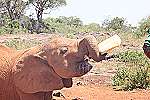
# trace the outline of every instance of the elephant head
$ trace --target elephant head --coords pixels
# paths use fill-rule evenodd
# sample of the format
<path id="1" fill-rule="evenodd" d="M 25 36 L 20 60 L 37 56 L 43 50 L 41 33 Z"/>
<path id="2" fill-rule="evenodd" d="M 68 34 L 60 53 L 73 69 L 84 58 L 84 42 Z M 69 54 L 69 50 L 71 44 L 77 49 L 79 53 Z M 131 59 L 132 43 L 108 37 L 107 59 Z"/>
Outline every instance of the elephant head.
<path id="1" fill-rule="evenodd" d="M 46 58 L 49 65 L 53 67 L 54 71 L 60 76 L 64 78 L 69 78 L 82 76 L 83 75 L 90 71 L 90 70 L 92 67 L 92 65 L 88 63 L 87 59 L 86 59 L 87 57 L 91 58 L 97 62 L 103 60 L 105 57 L 105 55 L 101 55 L 98 48 L 98 43 L 95 37 L 91 35 L 89 35 L 81 39 L 77 39 L 79 40 L 74 39 L 62 38 L 57 38 L 51 41 L 51 43 L 47 44 L 43 49 L 44 53 L 43 54 Z"/>
<path id="2" fill-rule="evenodd" d="M 98 49 L 98 44 L 95 37 L 90 35 L 91 36 L 86 36 L 85 38 L 76 40 L 76 39 L 61 38 L 57 38 L 52 40 L 48 43 L 38 47 L 34 47 L 30 49 L 24 51 L 19 54 L 18 53 L 19 57 L 17 56 L 18 59 L 15 64 L 15 67 L 13 67 L 14 71 L 14 79 L 16 87 L 17 87 L 21 90 L 28 93 L 33 93 L 41 91 L 51 91 L 56 89 L 60 89 L 65 86 L 65 87 L 69 87 L 72 86 L 72 78 L 74 77 L 78 77 L 83 75 L 90 71 L 92 67 L 93 66 L 87 62 L 89 61 L 85 58 L 87 57 L 91 58 L 96 61 L 100 61 L 105 58 L 105 55 L 101 55 L 101 54 Z"/>

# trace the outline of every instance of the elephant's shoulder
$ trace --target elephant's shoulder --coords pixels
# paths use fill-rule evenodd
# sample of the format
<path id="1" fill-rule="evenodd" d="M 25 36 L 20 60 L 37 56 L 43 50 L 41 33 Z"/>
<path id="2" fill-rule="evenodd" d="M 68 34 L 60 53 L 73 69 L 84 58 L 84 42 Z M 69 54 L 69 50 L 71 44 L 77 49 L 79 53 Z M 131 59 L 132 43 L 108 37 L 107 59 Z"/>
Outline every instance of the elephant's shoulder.
<path id="1" fill-rule="evenodd" d="M 36 54 L 42 50 L 41 46 L 36 46 L 34 47 L 33 47 L 22 50 L 17 51 L 15 55 L 17 55 L 15 56 L 20 58 L 21 56 L 21 58 L 24 57 Z"/>

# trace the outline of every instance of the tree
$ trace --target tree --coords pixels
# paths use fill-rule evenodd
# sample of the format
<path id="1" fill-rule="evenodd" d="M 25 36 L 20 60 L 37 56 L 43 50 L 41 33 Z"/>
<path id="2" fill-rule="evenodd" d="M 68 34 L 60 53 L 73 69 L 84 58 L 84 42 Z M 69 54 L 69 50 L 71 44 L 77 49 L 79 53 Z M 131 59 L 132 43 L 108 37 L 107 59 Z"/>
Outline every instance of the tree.
<path id="1" fill-rule="evenodd" d="M 1 0 L 0 3 L 0 8 L 1 14 L 7 14 L 7 15 L 11 20 L 11 21 L 19 19 L 23 14 L 25 9 L 27 5 L 27 3 L 21 0 Z"/>
<path id="2" fill-rule="evenodd" d="M 111 23 L 112 22 L 108 19 L 105 19 L 102 24 L 102 27 L 107 30 L 109 30 L 109 26 Z"/>
<path id="3" fill-rule="evenodd" d="M 147 17 L 142 19 L 138 24 L 139 24 L 137 28 L 136 28 L 134 33 L 136 37 L 140 38 L 146 35 L 147 35 L 148 28 L 149 30 L 150 28 L 150 16 Z"/>
<path id="4" fill-rule="evenodd" d="M 69 17 L 61 16 L 57 18 L 53 18 L 49 17 L 43 20 L 44 24 L 48 27 L 45 31 L 47 31 L 53 33 L 53 32 L 58 33 L 64 34 L 68 33 L 66 34 L 72 34 L 73 36 L 73 34 L 78 32 L 79 31 L 79 27 L 80 29 L 83 25 L 83 23 L 80 18 L 73 16 Z M 43 29 L 45 29 L 44 27 Z"/>
<path id="5" fill-rule="evenodd" d="M 146 17 L 148 18 L 143 18 L 139 23 L 139 28 L 138 26 L 139 30 L 143 36 L 146 34 L 148 29 L 150 29 L 150 16 Z"/>
<path id="6" fill-rule="evenodd" d="M 12 34 L 15 29 L 16 29 L 16 30 L 20 28 L 20 20 L 23 15 L 24 17 L 24 12 L 26 7 L 28 4 L 28 3 L 22 0 L 0 0 L 0 27 L 2 30 L 6 30 L 7 32 L 5 33 L 9 33 Z"/>
<path id="7" fill-rule="evenodd" d="M 58 17 L 60 18 L 56 18 L 56 22 L 59 23 L 63 23 L 70 26 L 78 27 L 83 25 L 83 23 L 80 18 L 79 18 L 75 16 L 68 17 L 62 16 Z"/>
<path id="8" fill-rule="evenodd" d="M 41 33 L 40 32 L 40 28 L 41 28 L 43 23 L 42 22 L 43 15 L 44 11 L 48 11 L 49 9 L 49 12 L 54 9 L 58 8 L 58 7 L 66 5 L 66 1 L 64 0 L 29 0 L 29 4 L 30 2 L 35 8 L 37 20 L 37 34 Z"/>
<path id="9" fill-rule="evenodd" d="M 111 19 L 111 23 L 109 27 L 115 30 L 120 29 L 122 29 L 124 24 L 125 20 L 124 18 L 115 17 L 112 21 Z"/>
<path id="10" fill-rule="evenodd" d="M 80 31 L 83 32 L 92 33 L 90 32 L 95 33 L 100 32 L 101 28 L 99 24 L 95 23 L 91 23 L 87 25 L 85 25 L 83 26 Z"/>
<path id="11" fill-rule="evenodd" d="M 104 21 L 102 25 L 103 25 L 103 27 L 107 29 L 111 29 L 115 30 L 122 29 L 125 23 L 125 19 L 123 18 L 116 17 L 111 20 L 106 20 L 108 19 L 104 20 Z"/>

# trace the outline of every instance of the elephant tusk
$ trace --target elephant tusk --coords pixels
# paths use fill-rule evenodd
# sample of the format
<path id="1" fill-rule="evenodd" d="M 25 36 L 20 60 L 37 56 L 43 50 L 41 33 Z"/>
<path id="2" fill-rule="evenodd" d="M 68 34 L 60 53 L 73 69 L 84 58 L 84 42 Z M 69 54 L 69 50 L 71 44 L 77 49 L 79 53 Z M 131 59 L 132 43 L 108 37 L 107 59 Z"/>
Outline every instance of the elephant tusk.
<path id="1" fill-rule="evenodd" d="M 121 45 L 121 38 L 116 34 L 111 37 L 105 40 L 98 44 L 99 52 L 103 52 L 102 53 L 110 51 L 115 48 Z"/>

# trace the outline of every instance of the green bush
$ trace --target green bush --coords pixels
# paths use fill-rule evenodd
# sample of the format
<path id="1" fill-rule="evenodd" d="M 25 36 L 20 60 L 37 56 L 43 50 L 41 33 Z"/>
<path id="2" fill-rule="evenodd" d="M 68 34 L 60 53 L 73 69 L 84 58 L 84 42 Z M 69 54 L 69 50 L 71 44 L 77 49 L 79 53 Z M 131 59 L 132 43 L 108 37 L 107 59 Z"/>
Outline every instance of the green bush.
<path id="1" fill-rule="evenodd" d="M 144 66 L 148 66 L 149 64 L 149 59 L 145 56 L 143 52 L 137 51 L 128 50 L 128 51 L 123 52 L 118 54 L 116 57 L 120 59 L 117 59 L 121 62 L 124 62 L 129 65 L 130 63 L 130 65 L 133 64 L 131 65 Z"/>
<path id="2" fill-rule="evenodd" d="M 99 24 L 95 23 L 91 23 L 87 25 L 84 25 L 81 27 L 79 29 L 80 32 L 85 32 L 90 33 L 93 32 L 91 33 L 96 32 L 100 32 L 102 30 Z"/>
<path id="3" fill-rule="evenodd" d="M 107 30 L 112 30 L 113 31 L 118 30 L 122 30 L 126 23 L 125 22 L 125 18 L 121 17 L 123 18 L 117 17 L 115 17 L 111 19 L 105 19 L 102 24 L 102 27 L 106 29 Z"/>
<path id="4" fill-rule="evenodd" d="M 36 46 L 40 44 L 41 44 L 41 42 L 36 40 L 32 40 L 18 39 L 11 39 L 13 40 L 6 41 L 5 44 L 6 45 L 10 47 L 16 48 L 17 50 L 26 49 L 31 47 Z"/>
<path id="5" fill-rule="evenodd" d="M 93 32 L 91 33 L 96 32 L 100 32 L 102 29 L 99 24 L 95 23 L 91 23 L 87 25 L 83 25 L 82 21 L 79 18 L 75 17 L 64 17 L 62 16 L 58 18 L 50 18 L 50 17 L 44 20 L 45 26 L 46 24 L 48 28 L 49 29 L 44 31 L 47 32 L 61 33 L 65 36 L 70 38 L 74 38 L 77 33 L 82 33 L 83 31 L 83 33 L 87 32 L 89 33 Z"/>
<path id="6" fill-rule="evenodd" d="M 144 37 L 142 36 L 145 35 L 141 32 L 139 28 L 134 32 L 133 31 L 133 35 L 138 38 Z"/>
<path id="7" fill-rule="evenodd" d="M 150 27 L 150 16 L 147 17 L 142 19 L 139 23 L 139 25 L 137 29 L 134 33 L 137 37 L 142 37 L 146 35 L 147 31 Z"/>
<path id="8" fill-rule="evenodd" d="M 0 35 L 5 34 L 14 34 L 23 33 L 27 33 L 27 29 L 21 27 L 19 23 L 20 22 L 15 20 L 13 21 L 9 20 L 11 19 L 6 19 L 6 24 L 4 26 L 0 26 Z"/>
<path id="9" fill-rule="evenodd" d="M 128 90 L 132 90 L 138 88 L 146 89 L 147 88 L 150 86 L 150 70 L 149 66 L 150 64 L 148 60 L 144 55 L 143 52 L 133 51 L 125 51 L 127 52 L 120 53 L 117 57 L 120 62 L 124 62 L 125 63 L 124 67 L 123 65 L 120 67 L 119 67 L 116 73 L 112 79 L 112 85 L 117 87 L 117 89 Z"/>
<path id="10" fill-rule="evenodd" d="M 7 33 L 6 32 L 6 31 L 5 27 L 0 27 L 0 35 Z"/>

